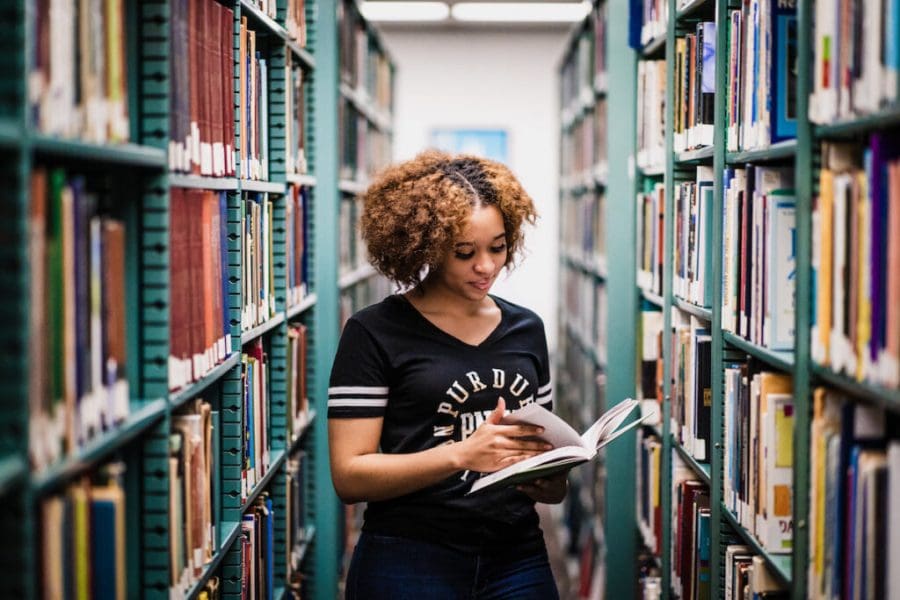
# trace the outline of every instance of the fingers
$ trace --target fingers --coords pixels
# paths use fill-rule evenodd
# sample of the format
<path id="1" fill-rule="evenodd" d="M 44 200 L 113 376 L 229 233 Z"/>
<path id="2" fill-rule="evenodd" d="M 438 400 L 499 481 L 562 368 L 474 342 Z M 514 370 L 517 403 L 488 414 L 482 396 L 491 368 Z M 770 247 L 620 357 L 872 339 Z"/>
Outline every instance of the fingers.
<path id="1" fill-rule="evenodd" d="M 529 440 L 523 440 L 519 438 L 498 435 L 495 439 L 493 446 L 498 449 L 504 449 L 525 452 L 530 452 L 535 454 L 544 452 L 548 450 L 552 449 L 552 445 L 546 442 Z"/>
<path id="2" fill-rule="evenodd" d="M 487 422 L 496 425 L 500 423 L 505 413 L 505 402 L 503 398 L 499 398 L 496 407 L 488 417 Z"/>
<path id="3" fill-rule="evenodd" d="M 542 434 L 544 430 L 542 427 L 529 425 L 495 425 L 495 431 L 507 437 L 514 438 L 519 438 L 538 437 Z"/>

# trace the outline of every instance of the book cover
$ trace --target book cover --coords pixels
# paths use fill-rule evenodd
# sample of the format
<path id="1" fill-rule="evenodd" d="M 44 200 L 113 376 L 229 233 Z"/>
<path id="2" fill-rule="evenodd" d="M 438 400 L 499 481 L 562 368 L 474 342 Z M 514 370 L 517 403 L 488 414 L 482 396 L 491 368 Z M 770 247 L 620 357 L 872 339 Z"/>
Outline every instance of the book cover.
<path id="1" fill-rule="evenodd" d="M 471 494 L 496 487 L 503 487 L 555 474 L 592 459 L 600 449 L 642 422 L 643 417 L 623 426 L 625 420 L 639 404 L 638 400 L 626 399 L 614 406 L 603 415 L 580 437 L 566 422 L 537 403 L 530 404 L 525 407 L 509 413 L 501 421 L 505 424 L 529 424 L 542 426 L 545 430 L 539 437 L 554 447 L 550 450 L 489 474 L 484 474 L 475 481 L 467 494 Z"/>
<path id="2" fill-rule="evenodd" d="M 773 144 L 786 139 L 796 138 L 797 132 L 797 95 L 798 51 L 798 28 L 796 0 L 771 0 L 771 34 L 774 47 L 774 55 L 771 59 L 771 76 L 770 89 L 773 96 L 771 116 L 771 136 L 769 142 Z"/>

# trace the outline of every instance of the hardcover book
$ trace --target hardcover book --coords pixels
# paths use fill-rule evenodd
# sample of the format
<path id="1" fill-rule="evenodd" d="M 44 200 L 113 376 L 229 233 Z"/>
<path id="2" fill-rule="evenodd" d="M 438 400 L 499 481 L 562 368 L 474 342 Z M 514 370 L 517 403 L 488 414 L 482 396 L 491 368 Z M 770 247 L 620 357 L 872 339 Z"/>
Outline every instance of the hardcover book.
<path id="1" fill-rule="evenodd" d="M 523 424 L 538 425 L 544 428 L 540 439 L 553 445 L 553 449 L 490 474 L 485 474 L 474 483 L 468 494 L 488 489 L 512 485 L 555 474 L 593 459 L 600 449 L 641 423 L 645 416 L 623 426 L 624 422 L 634 409 L 639 406 L 639 401 L 629 398 L 616 405 L 601 416 L 582 436 L 561 418 L 535 403 L 507 414 L 501 422 L 508 425 Z"/>

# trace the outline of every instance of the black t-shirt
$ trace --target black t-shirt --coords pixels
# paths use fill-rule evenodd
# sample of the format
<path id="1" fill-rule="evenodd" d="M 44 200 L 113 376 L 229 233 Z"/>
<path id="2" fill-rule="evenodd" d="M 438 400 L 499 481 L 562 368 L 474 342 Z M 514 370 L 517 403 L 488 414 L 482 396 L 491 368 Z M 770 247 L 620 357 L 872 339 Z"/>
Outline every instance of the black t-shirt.
<path id="1" fill-rule="evenodd" d="M 491 295 L 501 312 L 501 322 L 482 343 L 474 347 L 437 328 L 401 295 L 394 295 L 357 313 L 348 322 L 342 334 L 330 377 L 328 418 L 383 417 L 380 452 L 394 454 L 414 453 L 469 437 L 503 398 L 509 411 L 535 401 L 552 410 L 552 399 L 548 353 L 543 323 L 534 312 Z M 364 519 L 364 531 L 426 540 L 469 552 L 516 549 L 528 553 L 544 544 L 532 499 L 512 488 L 464 496 L 479 473 L 459 472 L 437 484 L 391 500 L 368 503 Z"/>

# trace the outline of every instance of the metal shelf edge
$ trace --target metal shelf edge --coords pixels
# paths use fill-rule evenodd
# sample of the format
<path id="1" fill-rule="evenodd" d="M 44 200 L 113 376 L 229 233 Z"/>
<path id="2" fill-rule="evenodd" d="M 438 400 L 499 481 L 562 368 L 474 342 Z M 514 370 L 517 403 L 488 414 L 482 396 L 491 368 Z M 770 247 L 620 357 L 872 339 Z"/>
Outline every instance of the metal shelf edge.
<path id="1" fill-rule="evenodd" d="M 210 561 L 204 565 L 202 574 L 197 581 L 193 583 L 184 598 L 191 599 L 196 598 L 198 594 L 202 591 L 203 586 L 207 583 L 222 561 L 230 548 L 239 536 L 241 528 L 241 522 L 223 522 L 221 525 L 224 536 L 221 538 L 222 542 Z M 231 525 L 225 530 L 225 525 Z"/>
<path id="2" fill-rule="evenodd" d="M 168 182 L 170 187 L 215 190 L 221 190 L 232 191 L 238 189 L 238 182 L 236 178 L 230 177 L 220 178 L 174 173 L 168 174 Z"/>
<path id="3" fill-rule="evenodd" d="M 196 396 L 218 380 L 229 370 L 240 362 L 240 353 L 232 351 L 232 354 L 199 380 L 180 390 L 174 392 L 169 395 L 169 401 L 173 408 L 176 408 L 185 402 Z"/>
<path id="4" fill-rule="evenodd" d="M 278 470 L 280 470 L 287 457 L 287 452 L 283 449 L 273 451 L 274 457 L 270 464 L 270 466 L 265 475 L 258 481 L 241 506 L 242 515 L 255 501 L 260 494 L 271 482 Z"/>
<path id="5" fill-rule="evenodd" d="M 791 158 L 796 156 L 797 152 L 797 139 L 792 139 L 779 142 L 766 148 L 732 152 L 726 152 L 726 164 L 733 165 L 738 165 L 748 163 L 773 161 Z"/>
<path id="6" fill-rule="evenodd" d="M 117 450 L 130 442 L 163 418 L 167 409 L 167 401 L 161 398 L 147 403 L 131 414 L 122 424 L 102 434 L 90 442 L 77 455 L 64 457 L 60 462 L 33 476 L 32 489 L 39 495 L 91 468 Z"/>
<path id="7" fill-rule="evenodd" d="M 764 558 L 771 571 L 779 580 L 783 584 L 790 587 L 791 583 L 792 554 L 778 555 L 774 555 L 765 550 L 756 538 L 739 523 L 734 515 L 723 502 L 719 509 L 731 526 L 747 544 L 753 547 L 755 552 Z"/>
<path id="8" fill-rule="evenodd" d="M 8 491 L 21 480 L 27 476 L 28 470 L 28 463 L 22 456 L 16 455 L 11 455 L 3 458 L 0 462 L 0 497 Z"/>
<path id="9" fill-rule="evenodd" d="M 164 169 L 168 167 L 168 160 L 166 151 L 158 148 L 129 143 L 113 144 L 92 143 L 75 140 L 57 138 L 36 134 L 31 137 L 31 147 L 38 155 L 58 156 L 76 160 L 89 162 L 96 161 L 155 169 Z"/>
<path id="10" fill-rule="evenodd" d="M 673 304 L 678 308 L 708 322 L 712 323 L 712 313 L 711 309 L 698 306 L 690 302 L 676 296 L 677 297 L 673 297 Z"/>
<path id="11" fill-rule="evenodd" d="M 726 343 L 780 370 L 790 373 L 793 371 L 795 362 L 792 353 L 771 350 L 757 345 L 742 338 L 730 332 L 723 331 L 723 337 Z"/>
<path id="12" fill-rule="evenodd" d="M 338 281 L 338 288 L 342 291 L 367 279 L 377 274 L 377 271 L 370 265 L 364 265 L 364 266 L 356 269 L 340 277 Z"/>
<path id="13" fill-rule="evenodd" d="M 711 471 L 710 463 L 701 463 L 691 455 L 672 434 L 671 443 L 686 464 L 700 476 L 704 483 L 708 486 L 712 486 Z"/>
<path id="14" fill-rule="evenodd" d="M 250 192 L 257 192 L 283 194 L 285 193 L 285 184 L 277 182 L 240 179 L 238 181 L 241 192 L 249 191 Z"/>
<path id="15" fill-rule="evenodd" d="M 810 363 L 810 372 L 819 380 L 824 383 L 854 396 L 860 397 L 894 411 L 900 411 L 900 390 L 893 390 L 873 384 L 856 381 L 845 375 L 837 373 L 829 368 L 819 364 Z"/>
<path id="16" fill-rule="evenodd" d="M 280 325 L 285 319 L 285 314 L 280 312 L 264 323 L 242 333 L 241 336 L 241 344 L 242 346 L 260 337 Z"/>
<path id="17" fill-rule="evenodd" d="M 286 311 L 285 318 L 286 320 L 290 320 L 298 316 L 313 307 L 317 301 L 317 297 L 315 293 L 311 293 L 306 295 L 300 303 L 290 308 Z"/>

